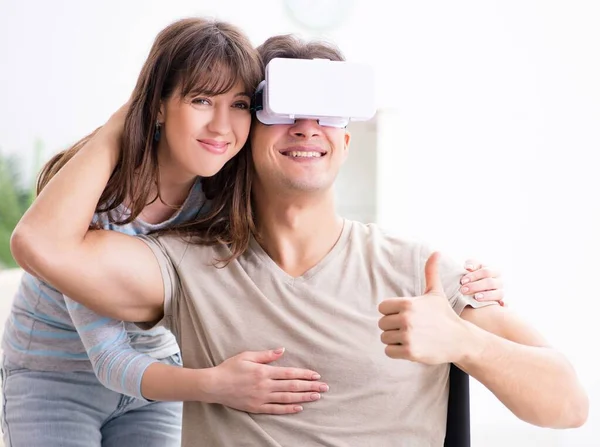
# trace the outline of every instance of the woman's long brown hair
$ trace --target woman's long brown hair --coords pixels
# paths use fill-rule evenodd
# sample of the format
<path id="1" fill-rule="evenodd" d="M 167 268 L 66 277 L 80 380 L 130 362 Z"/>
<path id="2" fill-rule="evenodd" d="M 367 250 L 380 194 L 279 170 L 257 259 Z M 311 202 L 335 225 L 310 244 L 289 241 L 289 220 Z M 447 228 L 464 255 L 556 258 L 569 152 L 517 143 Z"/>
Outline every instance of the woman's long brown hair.
<path id="1" fill-rule="evenodd" d="M 153 137 L 160 106 L 176 92 L 183 98 L 190 98 L 200 94 L 212 96 L 226 93 L 241 79 L 250 97 L 263 74 L 260 58 L 247 37 L 237 28 L 227 23 L 190 17 L 171 24 L 159 33 L 144 64 L 131 97 L 131 105 L 125 121 L 120 159 L 97 205 L 96 213 L 107 213 L 127 201 L 129 212 L 119 218 L 109 215 L 110 222 L 122 226 L 137 218 L 149 201 L 148 192 L 153 190 L 158 178 L 157 147 Z M 212 208 L 196 220 L 169 230 L 192 235 L 194 241 L 204 244 L 224 243 L 230 246 L 232 255 L 224 261 L 228 262 L 246 250 L 253 227 L 250 189 L 252 172 L 249 149 L 245 147 L 214 176 L 202 180 L 203 188 Z M 37 187 L 38 194 L 49 181 L 94 135 L 96 130 L 66 150 L 54 156 L 43 168 L 38 178 Z"/>

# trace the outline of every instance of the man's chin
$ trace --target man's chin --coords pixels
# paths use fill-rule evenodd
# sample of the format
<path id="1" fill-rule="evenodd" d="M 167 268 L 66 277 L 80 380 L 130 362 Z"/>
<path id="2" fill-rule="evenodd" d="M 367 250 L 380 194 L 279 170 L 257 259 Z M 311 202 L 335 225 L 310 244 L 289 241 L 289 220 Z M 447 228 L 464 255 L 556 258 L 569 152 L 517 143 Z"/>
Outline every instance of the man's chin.
<path id="1" fill-rule="evenodd" d="M 285 178 L 281 189 L 288 191 L 289 193 L 313 195 L 319 193 L 326 193 L 332 186 L 332 182 L 320 181 L 316 179 Z"/>

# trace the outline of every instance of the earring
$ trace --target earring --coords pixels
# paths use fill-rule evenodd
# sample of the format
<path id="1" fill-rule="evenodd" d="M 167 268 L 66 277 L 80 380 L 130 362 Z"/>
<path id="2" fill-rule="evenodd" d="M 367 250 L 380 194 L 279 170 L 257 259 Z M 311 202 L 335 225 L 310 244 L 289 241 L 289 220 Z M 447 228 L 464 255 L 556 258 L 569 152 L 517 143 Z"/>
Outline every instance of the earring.
<path id="1" fill-rule="evenodd" d="M 155 125 L 155 128 L 154 139 L 156 142 L 160 141 L 161 128 L 161 124 L 157 121 Z"/>

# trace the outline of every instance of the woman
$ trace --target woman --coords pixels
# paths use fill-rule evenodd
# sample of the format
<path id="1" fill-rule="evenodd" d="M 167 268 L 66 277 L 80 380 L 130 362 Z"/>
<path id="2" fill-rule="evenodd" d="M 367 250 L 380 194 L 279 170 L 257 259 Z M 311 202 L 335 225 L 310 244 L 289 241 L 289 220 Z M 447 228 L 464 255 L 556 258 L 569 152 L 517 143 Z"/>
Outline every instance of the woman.
<path id="1" fill-rule="evenodd" d="M 6 447 L 67 446 L 180 446 L 181 403 L 171 402 L 152 402 L 145 399 L 179 401 L 201 399 L 232 405 L 235 409 L 279 414 L 299 411 L 297 403 L 313 400 L 323 383 L 313 379 L 315 371 L 287 368 L 276 368 L 265 365 L 282 356 L 282 350 L 242 353 L 210 371 L 179 369 L 179 349 L 172 334 L 164 329 L 145 332 L 121 321 L 100 317 L 90 310 L 69 300 L 46 282 L 25 273 L 3 336 L 3 387 L 4 395 L 3 430 Z M 260 79 L 260 59 L 244 34 L 230 24 L 188 18 L 169 25 L 157 37 L 140 74 L 127 110 L 118 113 L 121 156 L 96 208 L 93 223 L 96 227 L 132 234 L 142 234 L 191 221 L 204 221 L 229 212 L 230 207 L 248 208 L 248 202 L 236 203 L 231 200 L 247 180 L 247 161 L 244 154 L 237 155 L 246 142 L 250 126 L 250 96 Z M 38 183 L 38 192 L 85 145 L 112 131 L 109 124 L 52 159 L 43 170 Z M 230 224 L 234 234 L 244 233 L 247 216 L 243 213 Z M 303 380 L 304 393 L 286 392 L 298 380 Z M 213 226 L 212 235 L 224 239 L 224 227 Z M 224 391 L 207 397 L 206 386 Z M 284 374 L 289 380 L 271 381 L 275 374 Z M 282 392 L 276 400 L 268 394 L 272 391 Z M 232 246 L 240 246 L 244 241 L 235 239 Z M 261 386 L 269 380 L 271 388 Z M 189 389 L 198 391 L 190 396 Z"/>

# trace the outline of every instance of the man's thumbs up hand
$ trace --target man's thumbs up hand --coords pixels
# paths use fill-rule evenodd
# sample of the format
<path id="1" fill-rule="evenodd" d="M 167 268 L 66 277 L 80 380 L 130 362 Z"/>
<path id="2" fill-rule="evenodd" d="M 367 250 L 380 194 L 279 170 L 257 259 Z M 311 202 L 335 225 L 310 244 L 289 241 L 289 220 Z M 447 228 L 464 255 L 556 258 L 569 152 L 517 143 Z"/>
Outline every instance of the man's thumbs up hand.
<path id="1" fill-rule="evenodd" d="M 404 359 L 432 365 L 437 364 L 457 362 L 461 360 L 465 352 L 464 341 L 467 337 L 467 324 L 452 310 L 444 291 L 438 268 L 439 260 L 439 253 L 435 252 L 428 259 L 425 266 L 425 290 L 423 296 L 393 298 L 383 301 L 379 306 L 379 311 L 384 315 L 379 321 L 379 327 L 382 331 L 381 340 L 386 346 L 385 351 L 388 356 L 392 358 Z"/>

